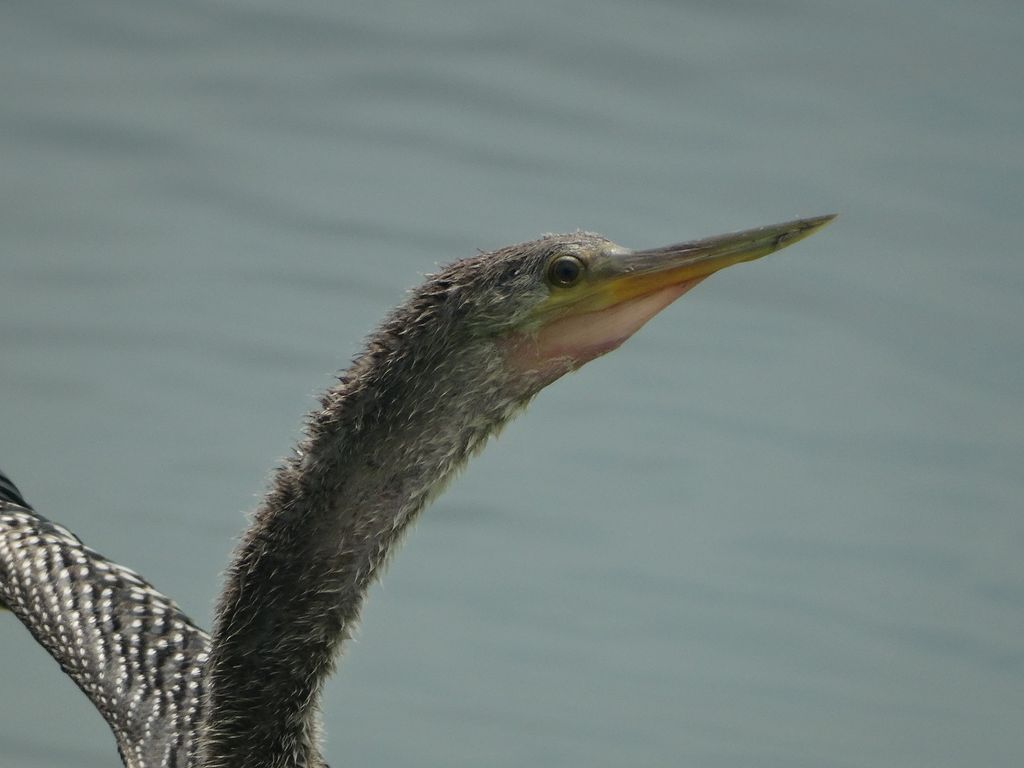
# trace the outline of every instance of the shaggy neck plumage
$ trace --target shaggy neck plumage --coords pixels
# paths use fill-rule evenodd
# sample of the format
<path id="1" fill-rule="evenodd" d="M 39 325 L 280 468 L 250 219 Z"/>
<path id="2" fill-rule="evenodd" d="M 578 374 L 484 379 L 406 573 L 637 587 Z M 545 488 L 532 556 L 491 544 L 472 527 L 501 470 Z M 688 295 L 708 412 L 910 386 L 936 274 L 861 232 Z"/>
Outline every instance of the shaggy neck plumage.
<path id="1" fill-rule="evenodd" d="M 319 766 L 317 711 L 320 688 L 358 617 L 364 594 L 406 526 L 475 450 L 540 388 L 509 376 L 498 344 L 455 332 L 449 315 L 458 308 L 429 295 L 418 295 L 397 311 L 370 341 L 367 350 L 323 399 L 294 455 L 277 472 L 271 488 L 235 554 L 217 612 L 210 667 L 208 699 L 201 746 L 203 768 Z"/>

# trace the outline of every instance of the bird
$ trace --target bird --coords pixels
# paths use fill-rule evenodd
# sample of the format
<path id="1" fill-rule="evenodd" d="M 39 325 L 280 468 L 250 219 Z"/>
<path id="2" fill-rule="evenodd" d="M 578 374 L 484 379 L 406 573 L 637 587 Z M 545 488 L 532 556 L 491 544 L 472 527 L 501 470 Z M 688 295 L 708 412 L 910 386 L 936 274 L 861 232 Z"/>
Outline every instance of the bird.
<path id="1" fill-rule="evenodd" d="M 34 510 L 12 481 L 0 472 L 0 605 L 14 613 L 99 710 L 113 732 L 122 761 L 128 768 L 322 768 L 320 693 L 356 623 L 369 585 L 377 578 L 408 527 L 466 463 L 548 384 L 618 347 L 660 311 L 716 271 L 775 252 L 814 233 L 835 217 L 827 214 L 657 248 L 630 250 L 587 231 L 549 236 L 456 261 L 424 279 L 367 339 L 364 348 L 310 412 L 297 447 L 278 466 L 228 564 L 210 635 L 200 628 L 173 602 L 134 571 L 110 561 Z"/>

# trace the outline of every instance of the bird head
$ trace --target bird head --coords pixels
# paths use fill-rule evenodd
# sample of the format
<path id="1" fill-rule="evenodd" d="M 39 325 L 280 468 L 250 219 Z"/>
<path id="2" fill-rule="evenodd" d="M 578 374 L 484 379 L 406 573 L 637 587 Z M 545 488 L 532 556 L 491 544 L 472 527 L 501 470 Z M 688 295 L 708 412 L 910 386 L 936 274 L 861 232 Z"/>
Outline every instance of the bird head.
<path id="1" fill-rule="evenodd" d="M 710 275 L 733 264 L 754 260 L 805 238 L 835 218 L 831 215 L 804 219 L 657 248 L 641 250 L 628 250 L 598 235 L 582 233 L 549 236 L 454 263 L 433 278 L 426 286 L 435 300 L 431 306 L 445 306 L 455 324 L 476 339 L 492 339 L 502 349 L 508 373 L 534 380 L 540 387 L 620 345 L 662 309 Z"/>

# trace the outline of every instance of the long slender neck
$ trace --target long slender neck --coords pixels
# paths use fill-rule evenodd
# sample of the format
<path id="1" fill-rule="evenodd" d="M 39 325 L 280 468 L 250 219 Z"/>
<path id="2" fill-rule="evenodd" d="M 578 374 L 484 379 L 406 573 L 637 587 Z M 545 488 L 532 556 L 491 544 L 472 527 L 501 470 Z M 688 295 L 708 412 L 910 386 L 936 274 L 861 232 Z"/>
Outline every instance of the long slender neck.
<path id="1" fill-rule="evenodd" d="M 272 487 L 235 554 L 218 608 L 209 672 L 209 693 L 200 764 L 206 768 L 319 766 L 317 711 L 320 688 L 358 617 L 363 596 L 406 526 L 473 452 L 529 398 L 526 392 L 511 394 L 498 349 L 490 342 L 438 348 L 438 335 L 397 333 L 402 318 L 396 318 L 370 341 L 370 347 L 336 387 L 324 394 L 322 408 L 312 414 L 304 441 L 277 472 Z"/>

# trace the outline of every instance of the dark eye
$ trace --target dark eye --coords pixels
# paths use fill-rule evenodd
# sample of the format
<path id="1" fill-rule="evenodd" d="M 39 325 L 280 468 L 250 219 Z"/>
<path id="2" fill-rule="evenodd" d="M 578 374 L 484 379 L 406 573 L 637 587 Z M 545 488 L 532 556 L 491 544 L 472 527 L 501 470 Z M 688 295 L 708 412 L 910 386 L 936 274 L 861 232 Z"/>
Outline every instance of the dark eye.
<path id="1" fill-rule="evenodd" d="M 578 281 L 584 270 L 584 264 L 575 256 L 564 255 L 555 258 L 549 265 L 547 274 L 549 282 L 554 286 L 563 287 L 569 287 Z"/>

